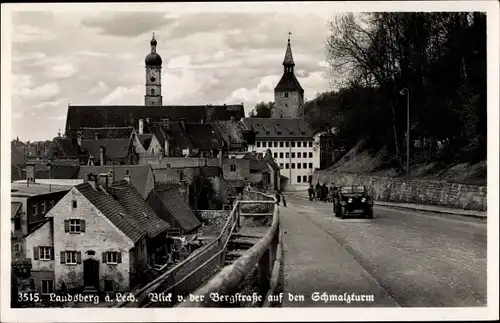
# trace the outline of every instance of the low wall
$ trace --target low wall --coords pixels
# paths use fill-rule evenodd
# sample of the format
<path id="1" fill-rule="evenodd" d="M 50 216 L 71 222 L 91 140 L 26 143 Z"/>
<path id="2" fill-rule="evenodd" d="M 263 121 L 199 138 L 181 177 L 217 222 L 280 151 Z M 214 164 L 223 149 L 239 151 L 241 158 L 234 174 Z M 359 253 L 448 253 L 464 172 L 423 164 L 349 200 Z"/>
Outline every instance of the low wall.
<path id="1" fill-rule="evenodd" d="M 348 185 L 366 185 L 370 187 L 371 194 L 375 200 L 391 202 L 412 203 L 442 206 L 463 209 L 483 211 L 487 211 L 487 190 L 486 186 L 480 186 L 450 183 L 444 181 L 422 180 L 415 179 L 407 182 L 403 179 L 346 173 L 341 173 L 321 171 L 315 171 L 313 175 L 313 185 L 318 182 L 328 184 L 333 183 L 337 186 Z"/>

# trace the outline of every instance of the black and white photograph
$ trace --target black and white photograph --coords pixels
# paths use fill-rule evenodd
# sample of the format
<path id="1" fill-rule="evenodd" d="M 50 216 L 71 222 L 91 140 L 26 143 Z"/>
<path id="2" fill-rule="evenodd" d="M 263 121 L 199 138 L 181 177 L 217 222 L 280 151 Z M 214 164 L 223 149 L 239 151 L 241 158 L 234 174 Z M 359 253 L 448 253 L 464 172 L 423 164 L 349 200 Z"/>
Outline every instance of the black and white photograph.
<path id="1" fill-rule="evenodd" d="M 6 322 L 237 321 L 440 320 L 498 319 L 499 43 L 499 5 L 497 1 L 361 2 L 271 2 L 2 4 L 2 172 L 2 214 L 11 213 L 10 222 L 2 215 L 1 320 Z"/>

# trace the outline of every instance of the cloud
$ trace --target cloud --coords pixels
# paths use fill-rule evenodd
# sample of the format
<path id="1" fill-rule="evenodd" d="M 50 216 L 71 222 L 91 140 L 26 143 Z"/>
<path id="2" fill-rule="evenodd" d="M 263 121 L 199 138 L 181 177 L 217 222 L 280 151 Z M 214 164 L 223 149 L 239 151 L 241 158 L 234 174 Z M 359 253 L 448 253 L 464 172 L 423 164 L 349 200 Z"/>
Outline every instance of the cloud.
<path id="1" fill-rule="evenodd" d="M 64 63 L 57 65 L 53 66 L 49 73 L 52 78 L 57 79 L 65 79 L 70 77 L 76 74 L 77 70 L 75 66 L 69 63 Z"/>
<path id="2" fill-rule="evenodd" d="M 163 13 L 157 12 L 108 12 L 92 17 L 86 18 L 82 20 L 82 25 L 86 27 L 98 29 L 101 34 L 118 37 L 134 37 L 139 36 L 145 33 L 153 31 L 167 24 L 175 21 L 175 19 L 170 18 Z"/>
<path id="3" fill-rule="evenodd" d="M 99 81 L 96 85 L 96 86 L 92 88 L 89 92 L 89 94 L 100 93 L 106 92 L 108 89 L 108 88 L 107 84 L 102 81 Z"/>
<path id="4" fill-rule="evenodd" d="M 19 25 L 14 27 L 12 39 L 14 43 L 42 42 L 47 42 L 55 39 L 56 35 L 48 31 L 41 28 L 36 28 L 32 26 L 26 25 Z"/>
<path id="5" fill-rule="evenodd" d="M 141 101 L 140 99 L 144 92 L 144 86 L 137 86 L 129 88 L 120 86 L 114 90 L 101 100 L 100 104 L 107 105 L 138 105 L 143 104 L 143 98 Z"/>
<path id="6" fill-rule="evenodd" d="M 97 52 L 93 51 L 80 51 L 75 54 L 81 56 L 99 57 L 103 57 L 108 56 L 108 53 Z"/>

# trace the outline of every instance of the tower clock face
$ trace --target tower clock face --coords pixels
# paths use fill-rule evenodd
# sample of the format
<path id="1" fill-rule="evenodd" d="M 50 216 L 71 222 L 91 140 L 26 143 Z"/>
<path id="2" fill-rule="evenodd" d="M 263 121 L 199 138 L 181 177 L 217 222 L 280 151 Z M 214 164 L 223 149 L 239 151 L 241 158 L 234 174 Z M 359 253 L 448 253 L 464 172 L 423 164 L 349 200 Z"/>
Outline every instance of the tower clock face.
<path id="1" fill-rule="evenodd" d="M 156 80 L 156 73 L 153 69 L 150 74 L 150 81 L 154 83 Z"/>

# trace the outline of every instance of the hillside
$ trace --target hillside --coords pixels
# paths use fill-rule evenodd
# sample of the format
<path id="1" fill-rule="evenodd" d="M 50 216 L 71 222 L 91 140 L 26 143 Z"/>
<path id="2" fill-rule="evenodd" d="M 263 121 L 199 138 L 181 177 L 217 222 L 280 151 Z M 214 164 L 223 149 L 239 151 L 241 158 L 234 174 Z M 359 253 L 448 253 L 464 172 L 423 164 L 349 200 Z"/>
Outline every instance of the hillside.
<path id="1" fill-rule="evenodd" d="M 442 180 L 449 182 L 476 185 L 487 185 L 487 172 L 486 161 L 482 161 L 477 163 L 459 163 L 448 165 L 443 165 L 436 162 L 424 163 L 426 162 L 412 162 L 410 171 L 412 178 Z M 326 171 L 330 171 L 361 174 L 369 174 L 378 176 L 397 177 L 404 177 L 404 174 L 391 164 L 391 158 L 386 148 L 382 148 L 377 153 L 371 153 L 367 150 L 362 148 L 364 143 L 360 142 L 348 152 L 335 164 Z"/>

